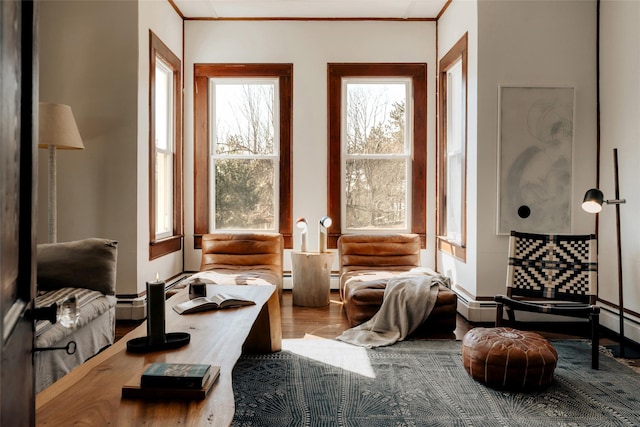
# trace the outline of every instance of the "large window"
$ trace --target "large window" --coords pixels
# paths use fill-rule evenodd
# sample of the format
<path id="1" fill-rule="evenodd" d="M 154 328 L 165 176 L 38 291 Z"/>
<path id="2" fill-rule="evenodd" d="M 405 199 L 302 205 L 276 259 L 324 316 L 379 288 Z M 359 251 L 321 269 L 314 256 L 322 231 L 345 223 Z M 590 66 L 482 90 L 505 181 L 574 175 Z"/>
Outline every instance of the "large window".
<path id="1" fill-rule="evenodd" d="M 439 193 L 438 248 L 463 260 L 466 259 L 466 149 L 467 95 L 467 35 L 465 34 L 440 61 L 439 83 L 440 87 L 440 124 Z"/>
<path id="2" fill-rule="evenodd" d="M 278 92 L 278 79 L 246 78 L 212 78 L 210 83 L 212 111 L 210 140 L 213 144 L 209 173 L 212 178 L 210 185 L 212 192 L 210 211 L 210 227 L 216 230 L 261 230 L 276 231 L 278 178 L 279 142 L 276 124 L 278 120 L 278 100 L 275 96 Z"/>
<path id="3" fill-rule="evenodd" d="M 329 214 L 334 224 L 329 231 L 329 245 L 334 248 L 340 233 L 410 232 L 419 234 L 424 247 L 426 231 L 426 179 L 426 64 L 329 64 Z"/>
<path id="4" fill-rule="evenodd" d="M 181 100 L 181 62 L 160 40 L 156 35 L 150 32 L 150 92 L 149 155 L 150 187 L 149 193 L 150 229 L 150 259 L 180 250 L 182 243 L 182 115 Z"/>
<path id="5" fill-rule="evenodd" d="M 195 121 L 196 125 L 195 144 L 195 227 L 196 247 L 200 247 L 201 235 L 213 231 L 269 231 L 281 233 L 285 239 L 285 247 L 291 247 L 292 226 L 291 221 L 291 90 L 292 65 L 288 64 L 195 64 Z"/>
<path id="6" fill-rule="evenodd" d="M 411 98 L 411 80 L 406 78 L 402 79 L 362 78 L 353 79 L 345 78 L 343 82 L 343 118 L 344 124 L 342 138 L 344 148 L 341 168 L 345 185 L 342 203 L 343 221 L 341 227 L 344 233 L 361 231 L 380 230 L 408 231 L 407 213 L 410 209 L 409 192 L 412 185 L 408 179 L 411 174 L 411 160 L 412 146 L 409 142 L 412 136 L 411 127 L 406 131 L 408 121 L 410 124 Z"/>

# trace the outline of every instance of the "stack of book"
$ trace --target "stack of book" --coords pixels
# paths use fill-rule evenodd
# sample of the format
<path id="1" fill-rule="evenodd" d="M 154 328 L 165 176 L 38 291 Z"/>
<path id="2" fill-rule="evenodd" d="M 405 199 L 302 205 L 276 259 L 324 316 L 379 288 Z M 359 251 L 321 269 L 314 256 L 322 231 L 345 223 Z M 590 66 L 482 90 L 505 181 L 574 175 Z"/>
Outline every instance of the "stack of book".
<path id="1" fill-rule="evenodd" d="M 152 363 L 145 366 L 142 374 L 133 378 L 122 387 L 122 397 L 129 398 L 188 399 L 204 399 L 221 372 L 219 366 L 204 364 L 172 363 Z"/>

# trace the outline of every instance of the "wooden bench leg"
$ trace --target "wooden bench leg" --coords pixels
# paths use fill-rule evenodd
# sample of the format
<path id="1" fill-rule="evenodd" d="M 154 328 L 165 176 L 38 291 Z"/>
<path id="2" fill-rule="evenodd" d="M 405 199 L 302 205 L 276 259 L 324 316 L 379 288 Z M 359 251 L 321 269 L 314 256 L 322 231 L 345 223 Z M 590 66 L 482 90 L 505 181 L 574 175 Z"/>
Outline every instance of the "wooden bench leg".
<path id="1" fill-rule="evenodd" d="M 254 324 L 243 346 L 243 352 L 250 353 L 269 353 L 281 351 L 282 346 L 282 334 L 280 304 L 278 292 L 276 290 L 263 307 Z"/>

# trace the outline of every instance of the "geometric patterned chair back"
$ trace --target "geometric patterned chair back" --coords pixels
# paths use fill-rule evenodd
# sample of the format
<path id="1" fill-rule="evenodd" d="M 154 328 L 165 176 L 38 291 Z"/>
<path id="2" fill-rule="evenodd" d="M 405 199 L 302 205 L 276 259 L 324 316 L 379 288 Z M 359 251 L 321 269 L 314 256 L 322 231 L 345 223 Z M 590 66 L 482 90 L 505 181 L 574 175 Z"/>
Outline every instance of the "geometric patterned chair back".
<path id="1" fill-rule="evenodd" d="M 507 276 L 507 291 L 509 296 L 517 296 L 579 302 L 587 304 L 595 304 L 597 296 L 597 241 L 595 235 L 552 235 L 512 232 L 509 241 L 509 262 Z"/>

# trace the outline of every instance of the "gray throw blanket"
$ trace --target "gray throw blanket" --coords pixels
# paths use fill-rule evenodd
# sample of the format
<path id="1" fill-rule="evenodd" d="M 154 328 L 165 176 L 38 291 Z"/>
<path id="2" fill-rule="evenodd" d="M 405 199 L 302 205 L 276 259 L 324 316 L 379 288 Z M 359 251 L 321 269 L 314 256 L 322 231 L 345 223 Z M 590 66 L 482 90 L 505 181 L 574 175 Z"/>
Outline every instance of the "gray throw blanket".
<path id="1" fill-rule="evenodd" d="M 424 322 L 432 311 L 436 301 L 440 283 L 450 288 L 450 279 L 425 269 L 423 275 L 416 275 L 415 271 L 408 275 L 402 275 L 389 279 L 385 289 L 382 305 L 379 310 L 370 320 L 345 331 L 337 339 L 351 344 L 369 348 L 391 345 L 402 340 Z"/>

